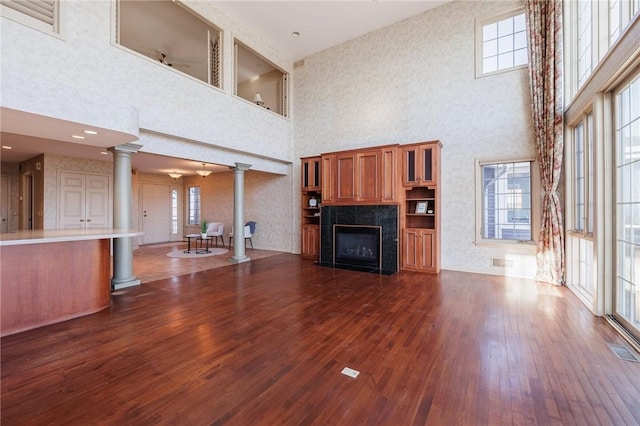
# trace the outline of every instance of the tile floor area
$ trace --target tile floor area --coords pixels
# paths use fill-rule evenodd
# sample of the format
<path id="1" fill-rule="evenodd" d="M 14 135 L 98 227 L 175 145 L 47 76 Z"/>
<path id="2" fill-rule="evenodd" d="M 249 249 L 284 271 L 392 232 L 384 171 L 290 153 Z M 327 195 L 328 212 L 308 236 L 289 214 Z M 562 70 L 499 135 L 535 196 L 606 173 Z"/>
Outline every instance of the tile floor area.
<path id="1" fill-rule="evenodd" d="M 170 251 L 178 249 L 183 250 L 187 248 L 186 242 L 177 242 L 161 244 L 140 246 L 133 251 L 133 269 L 134 275 L 144 283 L 205 270 L 231 265 L 230 260 L 233 254 L 233 248 L 227 253 L 221 255 L 198 258 L 171 258 L 166 255 Z M 281 252 L 247 248 L 246 255 L 253 260 L 276 255 L 281 254 Z"/>

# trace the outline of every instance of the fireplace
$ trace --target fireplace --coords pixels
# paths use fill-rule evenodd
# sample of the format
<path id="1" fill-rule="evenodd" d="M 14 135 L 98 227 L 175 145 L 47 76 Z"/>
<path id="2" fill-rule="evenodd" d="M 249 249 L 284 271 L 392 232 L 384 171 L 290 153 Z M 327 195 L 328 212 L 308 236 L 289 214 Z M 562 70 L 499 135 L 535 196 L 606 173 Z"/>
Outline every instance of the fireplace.
<path id="1" fill-rule="evenodd" d="M 390 275 L 398 272 L 398 237 L 399 230 L 397 205 L 352 205 L 348 206 L 322 206 L 320 221 L 320 257 L 319 264 L 323 266 L 336 267 Z"/>
<path id="2" fill-rule="evenodd" d="M 381 270 L 381 226 L 351 225 L 339 225 L 333 224 L 334 248 L 334 265 L 338 266 L 353 267 L 358 267 L 371 270 Z"/>

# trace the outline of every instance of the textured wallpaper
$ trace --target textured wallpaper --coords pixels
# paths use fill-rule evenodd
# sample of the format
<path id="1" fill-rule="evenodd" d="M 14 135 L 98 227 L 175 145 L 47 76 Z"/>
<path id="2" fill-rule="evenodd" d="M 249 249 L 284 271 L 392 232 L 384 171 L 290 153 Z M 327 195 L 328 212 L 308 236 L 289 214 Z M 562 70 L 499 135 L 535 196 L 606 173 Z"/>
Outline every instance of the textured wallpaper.
<path id="1" fill-rule="evenodd" d="M 303 65 L 295 69 L 295 158 L 344 149 L 394 143 L 409 143 L 437 139 L 442 141 L 442 268 L 456 270 L 533 277 L 535 272 L 534 248 L 530 246 L 513 248 L 476 246 L 474 242 L 476 226 L 475 160 L 532 155 L 534 151 L 532 126 L 530 114 L 527 70 L 523 69 L 475 79 L 474 19 L 495 15 L 522 4 L 518 2 L 467 2 L 450 3 L 386 28 L 306 58 Z M 506 257 L 513 260 L 513 268 L 492 267 L 491 257 Z"/>
<path id="2" fill-rule="evenodd" d="M 207 2 L 186 1 L 206 18 L 223 29 L 223 90 L 215 88 L 150 59 L 114 44 L 115 24 L 115 1 L 65 1 L 61 16 L 62 37 L 53 37 L 3 18 L 0 33 L 2 45 L 2 105 L 22 110 L 137 134 L 137 128 L 170 136 L 177 141 L 186 140 L 194 141 L 204 146 L 211 145 L 236 152 L 244 152 L 281 162 L 292 162 L 293 121 L 232 95 L 232 48 L 234 35 L 284 70 L 293 69 L 291 60 L 277 53 L 258 37 L 250 34 Z M 264 162 L 265 171 L 270 171 L 268 162 Z"/>

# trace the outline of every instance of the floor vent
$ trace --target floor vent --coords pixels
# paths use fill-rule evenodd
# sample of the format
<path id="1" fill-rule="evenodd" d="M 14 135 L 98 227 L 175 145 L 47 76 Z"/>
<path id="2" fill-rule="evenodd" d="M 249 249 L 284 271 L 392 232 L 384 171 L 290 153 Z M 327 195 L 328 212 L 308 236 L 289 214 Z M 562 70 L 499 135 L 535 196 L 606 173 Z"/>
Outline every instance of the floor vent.
<path id="1" fill-rule="evenodd" d="M 611 344 L 607 344 L 610 348 L 616 355 L 619 358 L 626 361 L 636 362 L 640 362 L 640 358 L 633 352 L 627 347 L 623 345 Z"/>

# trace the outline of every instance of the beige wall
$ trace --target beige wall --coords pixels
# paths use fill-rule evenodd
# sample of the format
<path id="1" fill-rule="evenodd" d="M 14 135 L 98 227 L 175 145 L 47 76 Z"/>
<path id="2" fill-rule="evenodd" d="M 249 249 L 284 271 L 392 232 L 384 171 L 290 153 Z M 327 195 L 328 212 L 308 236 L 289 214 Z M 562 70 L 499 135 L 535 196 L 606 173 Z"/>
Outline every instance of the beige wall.
<path id="1" fill-rule="evenodd" d="M 245 189 L 244 210 L 245 222 L 252 220 L 257 222 L 257 229 L 253 241 L 255 248 L 291 252 L 293 230 L 292 228 L 293 218 L 297 213 L 290 208 L 293 196 L 291 190 L 291 175 L 283 176 L 251 170 L 247 170 L 244 176 Z M 201 196 L 201 206 L 202 218 L 210 222 L 223 222 L 225 227 L 225 243 L 229 243 L 227 239 L 233 223 L 233 199 L 234 175 L 232 171 L 211 174 L 205 178 L 197 176 L 183 177 L 184 194 L 189 185 L 200 186 Z M 199 228 L 184 226 L 184 234 L 199 232 Z"/>
<path id="2" fill-rule="evenodd" d="M 309 57 L 295 69 L 295 158 L 344 149 L 395 143 L 408 143 L 437 139 L 442 141 L 442 268 L 475 272 L 533 277 L 535 273 L 535 247 L 484 247 L 475 245 L 476 219 L 475 160 L 503 157 L 531 156 L 534 152 L 527 69 L 522 69 L 475 79 L 475 19 L 500 14 L 522 4 L 517 1 L 456 1 Z M 514 260 L 514 267 L 509 269 L 492 267 L 490 259 L 507 256 Z M 299 161 L 296 161 L 294 182 L 299 190 Z"/>

